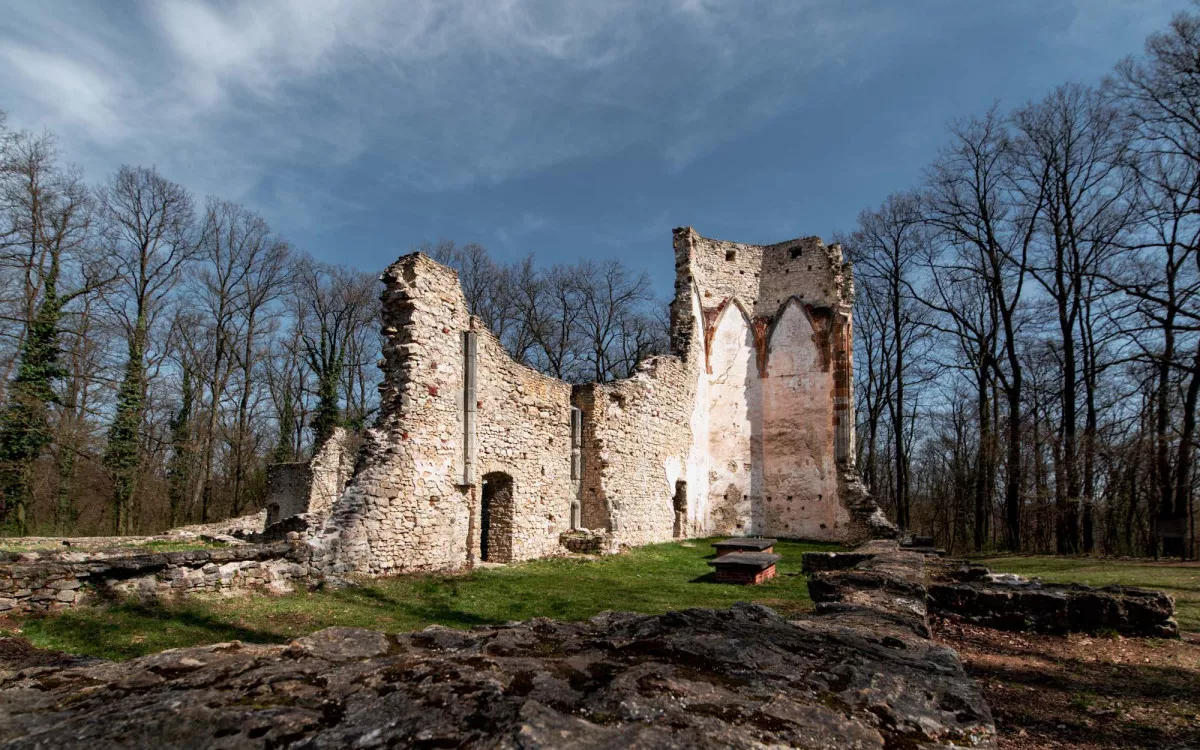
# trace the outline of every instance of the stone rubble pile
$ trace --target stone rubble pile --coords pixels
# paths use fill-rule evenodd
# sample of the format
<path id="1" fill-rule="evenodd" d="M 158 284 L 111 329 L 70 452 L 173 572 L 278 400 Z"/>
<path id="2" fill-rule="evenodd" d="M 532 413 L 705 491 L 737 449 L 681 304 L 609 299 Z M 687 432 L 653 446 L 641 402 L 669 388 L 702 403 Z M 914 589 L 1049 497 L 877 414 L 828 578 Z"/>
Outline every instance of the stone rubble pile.
<path id="1" fill-rule="evenodd" d="M 827 602 L 851 602 L 880 598 L 890 604 L 919 599 L 920 608 L 934 615 L 1000 629 L 1053 634 L 1114 631 L 1125 635 L 1174 638 L 1179 635 L 1173 598 L 1163 592 L 1115 585 L 1098 588 L 1079 584 L 1053 584 L 1009 574 L 995 574 L 987 568 L 964 561 L 943 559 L 944 552 L 928 547 L 898 547 L 895 542 L 876 540 L 849 552 L 805 553 L 802 569 L 811 575 L 809 587 L 820 612 Z M 911 559 L 921 558 L 928 569 L 919 588 L 878 571 L 896 562 L 898 555 Z"/>

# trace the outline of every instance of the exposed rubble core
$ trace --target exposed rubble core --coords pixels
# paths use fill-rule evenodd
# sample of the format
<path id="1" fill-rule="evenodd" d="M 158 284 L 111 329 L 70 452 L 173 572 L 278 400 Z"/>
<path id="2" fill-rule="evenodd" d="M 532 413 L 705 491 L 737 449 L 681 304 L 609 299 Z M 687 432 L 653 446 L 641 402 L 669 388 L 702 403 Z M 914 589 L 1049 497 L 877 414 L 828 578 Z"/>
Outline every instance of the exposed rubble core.
<path id="1" fill-rule="evenodd" d="M 352 473 L 354 460 L 347 448 L 348 436 L 346 429 L 337 426 L 332 434 L 315 452 L 309 461 L 272 464 L 268 468 L 265 507 L 265 524 L 256 530 L 271 533 L 271 527 L 302 515 L 302 523 L 291 523 L 287 530 L 298 530 L 302 528 L 319 528 L 329 516 L 334 504 L 343 491 Z"/>
<path id="2" fill-rule="evenodd" d="M 920 588 L 926 571 L 921 554 L 896 550 L 875 559 L 873 574 L 892 583 L 867 591 L 861 601 L 847 584 L 837 606 L 825 605 L 825 614 L 788 622 L 765 606 L 741 604 L 727 610 L 695 609 L 655 616 L 605 612 L 588 622 L 569 623 L 546 620 L 461 631 L 438 627 L 396 636 L 346 627 L 323 630 L 282 647 L 233 643 L 168 651 L 122 663 L 95 662 L 45 666 L 36 658 L 3 662 L 3 654 L 22 650 L 0 648 L 0 743 L 12 748 L 124 746 L 261 748 L 422 747 L 573 748 L 627 747 L 994 748 L 995 730 L 990 711 L 953 651 L 924 638 L 924 612 L 877 593 Z"/>
<path id="3" fill-rule="evenodd" d="M 671 353 L 643 361 L 629 380 L 573 387 L 514 362 L 480 320 L 470 314 L 455 272 L 418 253 L 402 257 L 383 274 L 384 375 L 379 420 L 367 433 L 355 474 L 313 542 L 315 560 L 329 571 L 376 574 L 456 568 L 481 562 L 507 562 L 557 554 L 583 546 L 576 532 L 585 529 L 603 534 L 605 549 L 709 534 L 756 535 L 847 541 L 896 533 L 859 483 L 853 465 L 851 274 L 839 248 L 808 237 L 765 247 L 712 240 L 686 228 L 675 230 L 676 296 L 672 306 Z"/>

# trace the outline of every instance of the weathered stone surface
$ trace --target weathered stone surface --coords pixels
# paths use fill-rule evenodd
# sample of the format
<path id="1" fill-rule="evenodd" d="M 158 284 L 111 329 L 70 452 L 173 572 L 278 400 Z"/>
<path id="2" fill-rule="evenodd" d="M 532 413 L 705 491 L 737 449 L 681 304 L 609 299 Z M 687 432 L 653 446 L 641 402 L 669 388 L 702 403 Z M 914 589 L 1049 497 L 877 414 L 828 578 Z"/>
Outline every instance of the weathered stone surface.
<path id="1" fill-rule="evenodd" d="M 560 534 L 560 544 L 569 551 L 578 554 L 601 554 L 612 549 L 612 538 L 607 532 L 587 529 L 578 529 Z"/>
<path id="2" fill-rule="evenodd" d="M 1051 633 L 1115 631 L 1126 635 L 1175 638 L 1179 636 L 1172 598 L 1164 592 L 1114 585 L 1097 588 L 1081 585 L 1056 585 L 1014 576 L 998 576 L 975 581 L 932 583 L 929 587 L 929 607 L 936 614 L 999 629 Z"/>
<path id="3" fill-rule="evenodd" d="M 140 553 L 127 550 L 92 554 L 51 551 L 0 554 L 0 611 L 46 611 L 126 595 L 149 599 L 165 595 L 266 588 L 279 593 L 322 580 L 323 574 L 310 565 L 310 548 L 297 540 L 288 542 L 166 553 Z"/>
<path id="4" fill-rule="evenodd" d="M 1116 585 L 1097 588 L 1079 584 L 1050 584 L 1010 574 L 995 574 L 986 567 L 959 560 L 943 560 L 941 551 L 926 545 L 918 547 L 889 540 L 873 540 L 849 552 L 805 553 L 803 567 L 810 575 L 809 590 L 819 612 L 846 612 L 862 607 L 881 612 L 921 634 L 928 634 L 924 612 L 1007 630 L 1053 633 L 1115 631 L 1129 636 L 1178 637 L 1173 598 L 1162 592 Z M 915 623 L 906 613 L 920 609 L 921 623 Z"/>
<path id="5" fill-rule="evenodd" d="M 815 617 L 789 623 L 762 606 L 738 605 L 729 610 L 691 610 L 658 616 L 606 613 L 582 624 L 542 620 L 466 632 L 439 628 L 394 637 L 353 629 L 328 629 L 286 646 L 221 645 L 172 651 L 126 662 L 0 671 L 0 740 L 7 747 L 306 748 L 437 747 L 563 748 L 649 747 L 805 747 L 809 748 L 992 747 L 995 735 L 990 713 L 952 651 L 915 636 L 885 636 L 839 623 L 835 617 Z"/>

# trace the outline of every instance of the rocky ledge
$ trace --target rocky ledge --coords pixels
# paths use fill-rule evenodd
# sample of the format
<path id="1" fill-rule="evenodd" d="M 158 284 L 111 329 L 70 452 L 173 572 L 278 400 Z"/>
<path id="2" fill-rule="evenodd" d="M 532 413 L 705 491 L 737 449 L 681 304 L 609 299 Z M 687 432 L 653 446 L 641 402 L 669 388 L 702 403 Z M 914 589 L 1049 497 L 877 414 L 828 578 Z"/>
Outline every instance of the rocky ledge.
<path id="1" fill-rule="evenodd" d="M 989 711 L 953 651 L 912 634 L 875 632 L 837 616 L 815 616 L 790 623 L 766 607 L 741 604 L 727 610 L 696 609 L 655 616 L 605 613 L 581 624 L 544 620 L 464 631 L 436 627 L 399 636 L 343 627 L 324 630 L 282 646 L 226 644 L 169 651 L 125 662 L 66 663 L 52 666 L 5 656 L 21 650 L 0 648 L 0 744 L 14 748 L 81 747 L 343 748 L 414 747 L 565 748 L 650 747 L 704 748 L 733 747 L 878 748 L 993 747 L 994 729 Z"/>

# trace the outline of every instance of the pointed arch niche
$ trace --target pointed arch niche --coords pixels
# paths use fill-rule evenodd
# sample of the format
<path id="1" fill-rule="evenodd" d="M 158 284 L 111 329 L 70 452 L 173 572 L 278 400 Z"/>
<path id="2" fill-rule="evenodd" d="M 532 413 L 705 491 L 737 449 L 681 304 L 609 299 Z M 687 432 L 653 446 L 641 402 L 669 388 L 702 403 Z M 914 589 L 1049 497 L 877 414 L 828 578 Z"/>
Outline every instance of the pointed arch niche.
<path id="1" fill-rule="evenodd" d="M 708 455 L 713 457 L 709 475 L 709 510 L 711 527 L 716 534 L 746 535 L 760 533 L 761 477 L 761 446 L 762 382 L 759 376 L 754 332 L 751 321 L 743 305 L 735 298 L 723 305 L 706 331 L 706 339 L 710 372 L 708 379 Z"/>
<path id="2" fill-rule="evenodd" d="M 768 335 L 768 373 L 763 381 L 762 410 L 763 503 L 765 533 L 785 537 L 818 539 L 832 538 L 845 519 L 837 497 L 837 478 L 834 459 L 834 426 L 830 417 L 834 382 L 828 359 L 828 337 L 820 311 L 812 311 L 795 298 L 784 302 Z"/>

